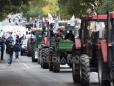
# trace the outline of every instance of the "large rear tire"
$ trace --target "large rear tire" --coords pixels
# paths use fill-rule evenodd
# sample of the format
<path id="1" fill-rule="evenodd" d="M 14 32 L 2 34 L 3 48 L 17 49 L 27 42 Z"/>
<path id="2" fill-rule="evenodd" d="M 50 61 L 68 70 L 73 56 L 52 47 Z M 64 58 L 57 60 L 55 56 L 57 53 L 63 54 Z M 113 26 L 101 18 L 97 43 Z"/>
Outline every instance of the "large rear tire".
<path id="1" fill-rule="evenodd" d="M 32 62 L 37 62 L 37 59 L 35 59 L 35 51 L 36 50 L 32 49 L 31 50 Z"/>
<path id="2" fill-rule="evenodd" d="M 53 71 L 53 63 L 51 61 L 49 64 L 49 71 Z"/>
<path id="3" fill-rule="evenodd" d="M 49 68 L 48 63 L 43 62 L 42 65 L 43 70 L 44 69 L 48 69 Z"/>
<path id="4" fill-rule="evenodd" d="M 55 56 L 52 57 L 53 65 L 52 63 L 53 67 L 53 72 L 60 72 L 60 64 L 58 60 L 56 60 L 60 57 L 55 57 L 57 56 L 53 57 Z"/>
<path id="5" fill-rule="evenodd" d="M 47 59 L 48 51 L 48 50 L 44 48 L 42 51 L 42 58 L 41 56 L 42 62 L 41 61 L 42 65 L 43 70 L 44 69 L 48 69 L 49 68 L 48 59 L 47 61 L 48 57 Z"/>
<path id="6" fill-rule="evenodd" d="M 60 72 L 60 64 L 55 62 L 53 64 L 53 72 Z"/>
<path id="7" fill-rule="evenodd" d="M 81 55 L 80 58 L 80 80 L 81 86 L 89 86 L 90 76 L 90 60 L 89 55 L 88 57 L 85 53 L 84 55 Z"/>
<path id="8" fill-rule="evenodd" d="M 74 56 L 76 57 L 72 57 L 76 59 L 73 61 L 72 70 L 73 82 L 76 83 L 80 83 L 80 67 L 79 60 L 79 56 Z"/>
<path id="9" fill-rule="evenodd" d="M 107 63 L 103 63 L 102 54 L 102 53 L 99 49 L 98 54 L 98 79 L 99 83 L 98 81 L 99 85 L 100 86 L 111 86 L 111 83 L 109 79 L 110 75 L 108 65 Z"/>
<path id="10" fill-rule="evenodd" d="M 49 64 L 49 71 L 53 71 L 53 60 L 52 62 L 53 54 L 53 49 L 51 47 L 49 50 L 48 62 Z"/>

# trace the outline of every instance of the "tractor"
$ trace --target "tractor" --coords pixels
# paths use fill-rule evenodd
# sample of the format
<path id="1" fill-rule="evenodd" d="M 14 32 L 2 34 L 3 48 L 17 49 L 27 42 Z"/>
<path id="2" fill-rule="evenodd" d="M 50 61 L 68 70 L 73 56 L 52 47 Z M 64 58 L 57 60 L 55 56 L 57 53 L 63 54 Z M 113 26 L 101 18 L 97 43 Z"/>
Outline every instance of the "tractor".
<path id="1" fill-rule="evenodd" d="M 107 28 L 106 30 L 107 22 L 107 15 L 93 15 L 95 16 L 86 17 L 82 18 L 82 22 L 80 31 L 79 32 L 79 37 L 78 39 L 80 40 L 79 45 L 81 45 L 81 47 L 80 48 L 75 50 L 73 65 L 72 70 L 73 79 L 74 83 L 79 83 L 83 86 L 89 86 L 90 82 L 90 72 L 97 72 L 98 74 L 98 81 L 99 86 L 110 86 L 108 82 L 110 77 L 108 76 L 109 70 L 107 63 L 108 52 L 107 49 Z"/>
<path id="2" fill-rule="evenodd" d="M 39 30 L 35 30 L 34 32 L 36 39 L 35 45 L 36 49 L 36 53 L 37 59 L 38 64 L 40 64 L 40 53 L 41 47 L 42 35 L 42 30 L 40 28 Z"/>
<path id="3" fill-rule="evenodd" d="M 49 43 L 48 32 L 49 31 L 45 30 L 42 35 L 42 41 L 40 45 L 39 54 L 40 62 L 41 68 L 46 69 L 48 69 L 49 65 L 48 66 L 48 61 L 49 47 Z"/>
<path id="4" fill-rule="evenodd" d="M 30 38 L 29 38 L 27 43 L 28 55 L 32 57 L 32 62 L 40 61 L 39 60 L 39 59 L 36 55 L 35 57 L 36 54 L 39 55 L 38 52 L 40 49 L 40 47 L 42 39 L 42 30 L 40 29 L 35 29 L 37 30 L 33 30 L 32 29 L 31 34 Z"/>
<path id="5" fill-rule="evenodd" d="M 64 24 L 65 26 L 65 28 L 61 27 L 60 29 L 60 26 L 58 30 L 57 28 L 58 33 L 53 33 L 53 32 L 50 28 L 50 41 L 51 39 L 50 43 L 49 58 L 48 56 L 49 60 L 49 70 L 55 72 L 60 72 L 60 65 L 63 65 L 68 64 L 71 68 L 72 66 L 72 61 L 71 63 L 72 59 L 74 44 L 75 44 L 73 40 L 74 40 L 74 36 L 76 32 L 75 27 L 73 26 L 71 26 Z M 73 36 L 71 39 L 67 39 L 67 37 L 65 37 L 68 33 L 66 32 L 72 32 Z"/>
<path id="6" fill-rule="evenodd" d="M 114 86 L 114 51 L 113 53 L 114 49 L 114 42 L 113 44 L 114 40 L 114 37 L 113 39 L 114 35 L 114 29 L 113 31 L 114 25 L 114 12 L 110 12 L 106 15 L 108 16 L 107 23 L 107 30 L 106 35 L 107 39 L 106 37 L 107 43 L 107 58 L 105 64 L 107 64 L 107 66 L 103 69 L 108 70 L 107 75 L 108 78 L 105 82 L 105 84 L 108 84 L 103 86 Z"/>

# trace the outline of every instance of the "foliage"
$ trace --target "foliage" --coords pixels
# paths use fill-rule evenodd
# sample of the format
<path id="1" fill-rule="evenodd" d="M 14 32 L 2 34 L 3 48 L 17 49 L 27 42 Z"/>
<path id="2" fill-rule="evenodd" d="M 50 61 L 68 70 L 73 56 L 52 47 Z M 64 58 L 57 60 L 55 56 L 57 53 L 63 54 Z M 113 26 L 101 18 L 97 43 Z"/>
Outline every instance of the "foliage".
<path id="1" fill-rule="evenodd" d="M 21 6 L 24 4 L 28 4 L 29 0 L 0 0 L 0 19 L 2 19 L 8 15 L 10 13 L 16 13 L 21 11 Z"/>
<path id="2" fill-rule="evenodd" d="M 60 14 L 61 16 L 61 18 L 68 18 L 72 16 L 73 14 L 77 17 L 80 17 L 86 15 L 92 15 L 97 13 L 101 14 L 102 13 L 106 13 L 107 9 L 109 11 L 113 11 L 114 9 L 114 5 L 112 4 L 114 4 L 113 0 L 0 0 L 0 19 L 2 19 L 7 16 L 10 12 L 11 13 L 23 12 L 25 16 L 30 17 L 35 17 L 39 15 L 48 15 L 46 14 L 50 13 L 54 15 L 56 15 Z"/>
<path id="3" fill-rule="evenodd" d="M 58 9 L 57 0 L 35 0 L 31 1 L 27 7 L 27 9 L 25 6 L 24 11 L 25 15 L 28 16 L 35 17 L 39 15 L 48 15 L 46 14 L 51 13 L 55 15 Z M 25 11 L 26 11 L 26 12 L 25 13 Z"/>
<path id="4" fill-rule="evenodd" d="M 61 10 L 61 15 L 64 10 L 65 12 L 65 14 L 72 16 L 73 14 L 77 16 L 78 17 L 80 17 L 84 15 L 92 15 L 92 13 L 97 11 L 97 8 L 101 5 L 102 1 L 103 0 L 59 0 L 59 5 L 61 6 L 59 6 L 62 11 Z"/>
<path id="5" fill-rule="evenodd" d="M 103 2 L 101 6 L 99 7 L 98 8 L 98 13 L 101 14 L 105 14 L 108 10 L 109 12 L 114 11 L 114 1 L 112 0 L 103 0 Z"/>

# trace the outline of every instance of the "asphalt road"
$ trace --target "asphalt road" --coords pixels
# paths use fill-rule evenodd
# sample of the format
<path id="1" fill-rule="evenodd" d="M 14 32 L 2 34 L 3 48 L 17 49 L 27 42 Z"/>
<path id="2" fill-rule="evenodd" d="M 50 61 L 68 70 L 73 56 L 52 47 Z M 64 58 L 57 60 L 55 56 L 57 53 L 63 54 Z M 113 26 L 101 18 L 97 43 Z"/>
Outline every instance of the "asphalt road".
<path id="1" fill-rule="evenodd" d="M 81 85 L 77 85 L 73 84 L 71 69 L 67 68 L 63 69 L 62 68 L 60 73 L 57 73 L 49 72 L 48 69 L 41 69 L 40 65 L 36 64 L 38 63 L 33 63 L 31 62 L 31 58 L 29 57 L 24 56 L 20 56 L 19 60 L 15 60 L 15 59 L 14 57 L 12 65 L 9 66 L 7 63 L 7 59 L 6 56 L 7 58 L 6 54 L 5 57 L 4 61 L 0 62 L 0 86 L 79 86 Z M 92 82 L 97 82 L 97 77 L 96 79 L 97 74 L 93 74 L 92 72 L 91 77 L 91 82 L 94 83 Z M 89 86 L 96 86 L 98 85 L 91 85 Z"/>

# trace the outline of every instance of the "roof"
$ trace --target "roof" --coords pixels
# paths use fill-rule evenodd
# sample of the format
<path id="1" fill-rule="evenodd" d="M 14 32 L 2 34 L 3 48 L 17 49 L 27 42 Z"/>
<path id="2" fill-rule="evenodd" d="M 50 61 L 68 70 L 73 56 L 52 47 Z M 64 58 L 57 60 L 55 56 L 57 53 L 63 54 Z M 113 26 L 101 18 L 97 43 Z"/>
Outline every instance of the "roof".
<path id="1" fill-rule="evenodd" d="M 95 19 L 98 20 L 96 19 L 101 20 L 106 20 L 107 19 L 107 15 L 95 15 L 97 16 L 92 16 L 92 19 Z"/>
<path id="2" fill-rule="evenodd" d="M 81 19 L 86 20 L 95 20 L 93 21 L 97 20 L 95 21 L 100 20 L 107 20 L 107 15 L 92 15 L 94 16 L 84 17 Z"/>

